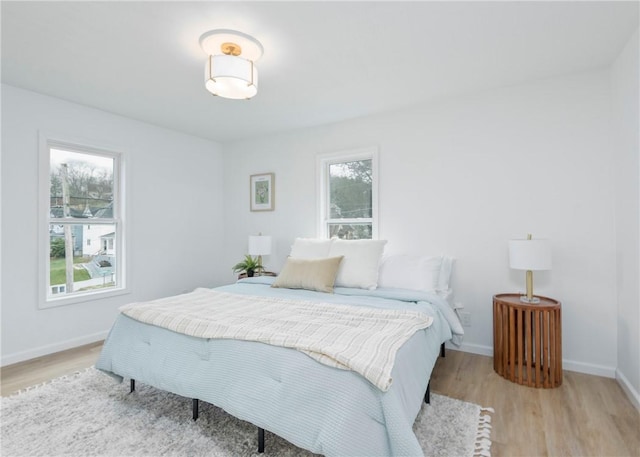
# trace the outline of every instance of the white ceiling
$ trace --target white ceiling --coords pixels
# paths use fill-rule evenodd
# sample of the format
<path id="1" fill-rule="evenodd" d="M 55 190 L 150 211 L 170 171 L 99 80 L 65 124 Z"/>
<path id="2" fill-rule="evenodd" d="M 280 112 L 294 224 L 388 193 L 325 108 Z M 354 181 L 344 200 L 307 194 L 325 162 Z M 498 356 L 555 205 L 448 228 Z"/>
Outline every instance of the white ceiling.
<path id="1" fill-rule="evenodd" d="M 2 2 L 2 82 L 198 136 L 222 142 L 339 121 L 422 103 L 430 100 L 610 65 L 638 25 L 639 2 L 162 2 Z M 261 75 L 258 95 L 250 101 L 228 100 L 211 96 L 204 88 L 204 55 L 197 42 L 201 34 L 213 28 L 232 28 L 255 36 L 266 50 L 257 64 Z"/>

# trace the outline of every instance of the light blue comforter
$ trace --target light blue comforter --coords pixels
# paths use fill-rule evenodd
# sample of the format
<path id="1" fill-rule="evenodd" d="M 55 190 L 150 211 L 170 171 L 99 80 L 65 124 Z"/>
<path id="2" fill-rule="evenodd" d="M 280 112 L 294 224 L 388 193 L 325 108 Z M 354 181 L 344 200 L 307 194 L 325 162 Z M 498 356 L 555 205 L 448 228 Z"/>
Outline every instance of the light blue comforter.
<path id="1" fill-rule="evenodd" d="M 387 392 L 383 392 L 356 373 L 326 366 L 295 350 L 248 341 L 200 339 L 136 321 L 124 315 L 119 315 L 106 340 L 96 367 L 119 379 L 130 378 L 188 398 L 196 398 L 218 406 L 234 416 L 270 431 L 305 449 L 329 456 L 400 456 L 423 455 L 412 429 L 442 342 L 452 338 L 451 328 L 439 308 L 448 304 L 434 296 L 431 304 L 424 297 L 400 290 L 380 289 L 370 291 L 336 288 L 334 294 L 269 287 L 273 278 L 260 277 L 247 279 L 216 289 L 231 293 L 273 296 L 396 309 L 408 308 L 423 311 L 435 319 L 429 328 L 419 331 L 399 350 L 392 373 L 393 383 Z"/>

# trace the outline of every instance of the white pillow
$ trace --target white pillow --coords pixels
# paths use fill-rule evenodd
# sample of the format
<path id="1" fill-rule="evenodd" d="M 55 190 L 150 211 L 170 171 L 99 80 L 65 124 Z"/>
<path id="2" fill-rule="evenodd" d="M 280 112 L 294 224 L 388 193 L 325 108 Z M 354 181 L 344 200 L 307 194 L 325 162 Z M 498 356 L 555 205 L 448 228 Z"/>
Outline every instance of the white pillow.
<path id="1" fill-rule="evenodd" d="M 334 257 L 343 256 L 344 257 L 337 274 L 335 286 L 369 289 L 373 289 L 377 288 L 379 264 L 387 240 L 343 240 L 334 238 L 330 246 L 329 253 L 329 257 Z"/>
<path id="2" fill-rule="evenodd" d="M 290 257 L 302 259 L 312 259 L 325 258 L 329 256 L 329 251 L 332 240 L 328 239 L 300 238 L 296 238 L 291 248 Z"/>
<path id="3" fill-rule="evenodd" d="M 449 283 L 450 281 L 454 259 L 451 257 L 442 256 L 442 262 L 439 274 L 437 290 L 442 292 L 449 291 L 450 287 Z"/>
<path id="4" fill-rule="evenodd" d="M 439 289 L 439 281 L 443 260 L 443 256 L 421 256 L 399 255 L 391 255 L 383 257 L 380 267 L 378 282 L 378 287 L 399 288 L 424 291 L 435 291 Z"/>

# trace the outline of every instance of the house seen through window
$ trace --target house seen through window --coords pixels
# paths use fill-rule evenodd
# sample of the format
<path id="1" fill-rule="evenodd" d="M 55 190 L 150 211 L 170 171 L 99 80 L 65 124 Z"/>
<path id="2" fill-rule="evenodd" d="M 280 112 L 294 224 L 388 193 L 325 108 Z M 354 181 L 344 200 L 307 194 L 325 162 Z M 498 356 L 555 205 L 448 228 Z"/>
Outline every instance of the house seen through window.
<path id="1" fill-rule="evenodd" d="M 48 143 L 43 160 L 47 160 L 48 172 L 47 226 L 48 230 L 46 256 L 46 302 L 74 296 L 94 294 L 122 288 L 121 259 L 122 220 L 119 213 L 121 207 L 119 186 L 120 160 L 119 154 Z"/>

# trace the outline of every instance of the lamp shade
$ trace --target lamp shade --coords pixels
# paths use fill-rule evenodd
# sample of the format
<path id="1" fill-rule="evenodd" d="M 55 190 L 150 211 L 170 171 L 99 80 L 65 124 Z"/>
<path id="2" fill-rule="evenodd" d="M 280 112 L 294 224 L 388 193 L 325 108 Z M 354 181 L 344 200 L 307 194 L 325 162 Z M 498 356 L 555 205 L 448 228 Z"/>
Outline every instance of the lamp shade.
<path id="1" fill-rule="evenodd" d="M 532 239 L 528 240 L 509 240 L 509 252 L 510 266 L 512 269 L 525 270 L 550 270 L 552 265 L 551 250 L 549 240 L 543 239 Z"/>
<path id="2" fill-rule="evenodd" d="M 265 236 L 260 235 L 256 236 L 249 236 L 248 249 L 248 254 L 254 256 L 269 255 L 271 254 L 272 240 L 272 236 Z"/>
<path id="3" fill-rule="evenodd" d="M 210 55 L 207 60 L 205 67 L 205 86 L 208 91 L 215 95 L 231 99 L 249 99 L 257 94 L 258 76 L 257 70 L 252 61 L 237 56 L 220 54 L 221 55 Z"/>

